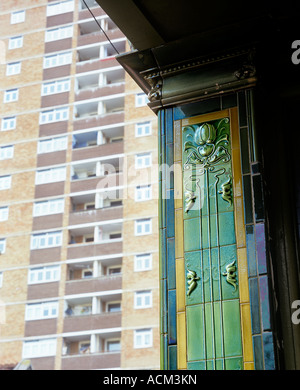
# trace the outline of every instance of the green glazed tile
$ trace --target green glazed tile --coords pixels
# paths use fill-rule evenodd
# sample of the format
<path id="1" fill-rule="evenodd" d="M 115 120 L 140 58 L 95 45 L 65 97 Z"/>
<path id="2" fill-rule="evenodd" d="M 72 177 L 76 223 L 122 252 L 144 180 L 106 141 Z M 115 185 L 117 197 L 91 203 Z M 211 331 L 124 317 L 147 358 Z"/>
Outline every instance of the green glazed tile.
<path id="1" fill-rule="evenodd" d="M 215 350 L 215 357 L 218 358 L 222 358 L 224 355 L 223 339 L 222 330 L 222 309 L 221 302 L 219 301 L 213 303 L 214 311 L 214 324 Z"/>
<path id="2" fill-rule="evenodd" d="M 198 361 L 194 362 L 187 362 L 187 369 L 190 370 L 204 370 L 206 369 L 205 365 L 205 361 Z"/>
<path id="3" fill-rule="evenodd" d="M 225 246 L 220 248 L 220 263 L 221 267 L 220 272 L 221 281 L 222 297 L 223 300 L 238 298 L 239 294 L 239 289 L 238 284 L 239 284 L 237 264 L 237 254 L 236 245 Z M 226 272 L 227 274 L 226 266 L 231 264 L 233 263 L 236 268 L 235 272 L 236 274 L 235 281 L 236 289 L 234 286 L 234 279 L 232 284 L 227 281 L 227 277 Z"/>
<path id="4" fill-rule="evenodd" d="M 243 370 L 243 361 L 242 357 L 238 357 L 240 358 L 233 358 L 225 359 L 225 369 L 228 370 Z"/>
<path id="5" fill-rule="evenodd" d="M 177 346 L 173 345 L 175 346 L 169 346 L 168 349 L 168 369 L 171 370 L 176 370 L 177 368 Z"/>
<path id="6" fill-rule="evenodd" d="M 200 222 L 199 218 L 192 218 L 194 219 L 190 219 L 184 220 L 184 250 L 187 251 L 192 251 L 199 250 L 201 242 L 200 241 Z"/>
<path id="7" fill-rule="evenodd" d="M 235 231 L 234 218 L 234 213 L 232 212 L 227 212 L 219 214 L 219 242 L 220 246 L 234 244 L 236 243 Z"/>
<path id="8" fill-rule="evenodd" d="M 223 301 L 222 306 L 223 304 L 223 317 L 224 337 L 225 357 L 233 357 L 242 355 L 241 329 L 240 320 L 240 312 L 239 299 L 234 299 L 236 300 Z"/>
<path id="9" fill-rule="evenodd" d="M 214 354 L 214 333 L 213 316 L 212 303 L 207 303 L 204 305 L 205 325 L 205 337 L 206 357 L 208 359 L 212 359 L 215 357 Z"/>
<path id="10" fill-rule="evenodd" d="M 190 361 L 201 360 L 205 359 L 205 342 L 204 319 L 204 311 L 202 303 L 201 305 L 197 305 L 187 306 L 186 310 L 187 320 L 187 360 Z"/>
<path id="11" fill-rule="evenodd" d="M 200 279 L 196 281 L 196 286 L 194 290 L 188 295 L 186 295 L 186 303 L 188 305 L 202 303 L 203 301 L 203 285 L 202 287 L 203 280 L 202 271 L 203 267 L 202 262 L 202 255 L 201 251 L 196 251 L 194 252 L 189 252 L 185 254 L 185 266 L 186 276 L 185 274 L 186 282 L 186 294 L 188 293 L 189 286 L 187 281 L 191 280 L 187 278 L 188 271 L 192 271 L 196 272 L 196 277 Z"/>
<path id="12" fill-rule="evenodd" d="M 224 359 L 217 359 L 215 362 L 216 370 L 224 370 L 225 364 Z"/>
<path id="13" fill-rule="evenodd" d="M 206 363 L 206 370 L 215 370 L 215 366 L 214 362 L 215 364 L 214 360 L 207 360 Z"/>

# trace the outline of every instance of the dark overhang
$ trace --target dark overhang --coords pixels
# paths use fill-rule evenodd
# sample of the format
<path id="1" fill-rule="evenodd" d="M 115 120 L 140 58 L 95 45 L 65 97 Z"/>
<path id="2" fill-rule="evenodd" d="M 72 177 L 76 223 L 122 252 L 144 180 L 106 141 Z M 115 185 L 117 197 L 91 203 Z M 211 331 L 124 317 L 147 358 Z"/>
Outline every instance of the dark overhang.
<path id="1" fill-rule="evenodd" d="M 160 107 L 177 104 L 181 102 L 209 96 L 251 86 L 257 83 L 258 74 L 268 83 L 276 83 L 276 88 L 288 88 L 295 91 L 295 78 L 299 77 L 299 71 L 291 61 L 291 45 L 293 41 L 300 38 L 298 29 L 299 17 L 299 7 L 288 1 L 283 3 L 264 1 L 247 3 L 235 0 L 229 1 L 213 0 L 207 1 L 193 0 L 96 0 L 128 38 L 134 48 L 131 52 L 117 56 L 118 61 L 149 96 L 151 108 L 155 111 Z"/>

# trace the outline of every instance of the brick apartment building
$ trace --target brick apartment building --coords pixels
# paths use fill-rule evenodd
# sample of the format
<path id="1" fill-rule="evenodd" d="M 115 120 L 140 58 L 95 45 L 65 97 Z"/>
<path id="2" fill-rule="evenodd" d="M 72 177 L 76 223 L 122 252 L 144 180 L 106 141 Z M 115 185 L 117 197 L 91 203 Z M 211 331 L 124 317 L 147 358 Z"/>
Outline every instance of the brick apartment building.
<path id="1" fill-rule="evenodd" d="M 63 1 L 9 0 L 0 4 L 0 113 L 1 117 L 0 152 L 0 365 L 13 367 L 24 359 L 30 359 L 32 368 L 49 370 L 138 368 L 159 369 L 159 294 L 157 180 L 157 118 L 147 106 L 146 96 L 124 71 L 115 58 L 115 54 L 127 51 L 129 47 L 126 38 L 94 0 L 71 0 Z M 85 5 L 87 5 L 111 41 L 109 41 Z"/>

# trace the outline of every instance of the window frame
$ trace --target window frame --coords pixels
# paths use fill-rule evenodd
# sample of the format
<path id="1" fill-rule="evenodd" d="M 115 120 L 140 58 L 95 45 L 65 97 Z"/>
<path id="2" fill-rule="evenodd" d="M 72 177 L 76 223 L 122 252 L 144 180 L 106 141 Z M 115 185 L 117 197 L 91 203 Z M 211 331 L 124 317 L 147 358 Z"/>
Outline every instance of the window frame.
<path id="1" fill-rule="evenodd" d="M 13 88 L 15 89 L 11 89 L 4 91 L 3 103 L 9 103 L 18 101 L 19 97 L 19 88 Z M 11 98 L 14 97 L 13 99 Z"/>
<path id="2" fill-rule="evenodd" d="M 62 79 L 64 80 L 59 80 L 48 82 L 43 83 L 41 89 L 41 96 L 47 96 L 60 93 L 69 92 L 71 87 L 71 80 L 69 79 Z M 47 92 L 47 89 L 51 90 L 50 91 L 51 92 Z M 60 86 L 62 86 L 60 91 Z M 66 86 L 67 84 L 67 88 Z"/>
<path id="3" fill-rule="evenodd" d="M 66 121 L 69 119 L 69 107 L 60 107 L 62 108 L 50 109 L 52 110 L 47 110 L 40 112 L 39 123 L 40 125 L 57 122 Z"/>
<path id="4" fill-rule="evenodd" d="M 0 161 L 9 159 L 13 158 L 14 154 L 14 145 L 7 145 L 9 146 L 4 146 L 0 147 Z M 5 153 L 5 149 L 7 152 L 9 149 L 9 153 Z"/>
<path id="5" fill-rule="evenodd" d="M 141 272 L 145 271 L 152 270 L 152 254 L 138 254 L 140 255 L 135 255 L 134 260 L 134 271 L 137 272 Z M 149 264 L 147 267 L 146 262 L 148 258 Z M 138 265 L 138 262 L 141 262 L 141 266 Z"/>
<path id="6" fill-rule="evenodd" d="M 30 250 L 36 250 L 53 248 L 62 246 L 63 236 L 63 235 L 62 231 L 53 231 L 55 232 L 50 232 L 33 234 L 31 235 Z"/>
<path id="7" fill-rule="evenodd" d="M 140 310 L 141 309 L 146 309 L 151 308 L 153 303 L 152 296 L 152 290 L 144 290 L 142 291 L 136 291 L 134 294 L 134 309 Z M 146 303 L 146 300 L 149 300 L 149 303 Z"/>
<path id="8" fill-rule="evenodd" d="M 45 339 L 41 339 L 26 341 L 23 342 L 22 354 L 22 358 L 35 358 L 52 356 L 56 356 L 57 346 L 57 339 L 55 338 L 49 338 Z M 31 345 L 31 350 L 30 352 L 30 348 L 26 348 L 30 345 Z"/>
<path id="9" fill-rule="evenodd" d="M 4 238 L 5 239 L 0 239 L 0 254 L 4 254 L 6 251 L 6 239 Z M 1 247 L 3 248 L 1 251 Z"/>
<path id="10" fill-rule="evenodd" d="M 140 153 L 135 155 L 135 169 L 140 169 L 147 168 L 152 166 L 152 153 L 150 152 L 146 152 L 144 153 Z M 149 164 L 145 164 L 146 158 L 149 158 Z M 142 162 L 142 164 L 139 163 Z"/>
<path id="11" fill-rule="evenodd" d="M 25 313 L 25 321 L 32 321 L 46 319 L 57 318 L 58 316 L 58 312 L 59 308 L 58 301 L 46 301 L 44 302 L 26 304 Z M 48 309 L 49 313 L 50 314 L 46 315 L 45 316 L 44 312 Z M 54 308 L 56 314 L 52 314 Z M 40 314 L 37 314 L 38 310 L 40 310 Z"/>
<path id="12" fill-rule="evenodd" d="M 10 131 L 16 129 L 16 124 L 17 120 L 16 116 L 12 116 L 10 117 L 6 117 L 2 118 L 1 125 L 1 131 Z"/>
<path id="13" fill-rule="evenodd" d="M 150 184 L 146 184 L 148 185 L 140 185 L 135 187 L 135 201 L 137 202 L 148 201 L 152 199 L 152 185 Z M 149 193 L 149 197 L 144 196 L 148 193 Z M 141 195 L 140 199 L 139 196 L 139 195 Z"/>
<path id="14" fill-rule="evenodd" d="M 52 42 L 73 37 L 73 25 L 69 25 L 65 26 L 59 27 L 49 29 L 45 31 L 45 42 Z M 57 36 L 55 36 L 55 34 L 57 31 Z"/>
<path id="15" fill-rule="evenodd" d="M 134 330 L 134 344 L 133 342 L 134 349 L 146 348 L 150 348 L 153 347 L 153 329 L 151 328 L 146 328 L 144 329 L 138 329 Z M 139 334 L 142 338 L 142 343 L 140 344 L 137 343 L 137 338 Z M 149 343 L 145 344 L 145 339 L 147 336 L 150 337 Z"/>
<path id="16" fill-rule="evenodd" d="M 135 124 L 135 137 L 139 137 L 150 136 L 152 133 L 152 125 L 151 121 L 147 121 L 145 122 L 140 122 Z M 139 133 L 139 128 L 141 131 L 140 135 Z M 146 129 L 150 129 L 149 130 L 147 133 Z"/>
<path id="17" fill-rule="evenodd" d="M 3 190 L 7 190 L 11 188 L 11 186 L 12 176 L 10 175 L 5 175 L 0 177 L 0 191 Z M 2 187 L 1 184 L 3 178 L 3 183 L 5 183 L 5 179 L 7 179 L 8 185 Z"/>
<path id="18" fill-rule="evenodd" d="M 135 227 L 134 232 L 135 230 L 135 236 L 140 236 L 152 234 L 152 219 L 150 218 L 145 218 L 141 219 L 135 220 Z M 148 231 L 147 233 L 145 228 L 147 224 L 148 221 L 149 225 L 149 228 L 150 226 L 149 233 Z M 141 232 L 138 232 L 138 227 L 141 226 Z"/>
<path id="19" fill-rule="evenodd" d="M 68 65 L 72 63 L 72 51 L 68 51 L 62 53 L 52 54 L 44 56 L 43 61 L 43 69 L 48 69 L 61 66 Z"/>
<path id="20" fill-rule="evenodd" d="M 6 76 L 10 76 L 20 74 L 21 72 L 21 61 L 16 61 L 14 62 L 8 63 L 6 67 Z"/>
<path id="21" fill-rule="evenodd" d="M 3 222 L 8 220 L 9 216 L 9 206 L 1 206 L 0 209 L 0 222 Z"/>
<path id="22" fill-rule="evenodd" d="M 60 214 L 64 212 L 64 208 L 65 204 L 64 198 L 56 198 L 58 199 L 53 199 L 45 201 L 35 202 L 33 206 L 33 217 L 47 216 L 48 215 Z M 55 212 L 51 211 L 52 210 L 50 209 L 54 207 Z M 38 210 L 40 209 L 41 211 Z"/>
<path id="23" fill-rule="evenodd" d="M 21 11 L 17 11 L 11 12 L 11 15 L 10 24 L 16 24 L 25 22 L 26 16 L 26 11 L 24 10 L 19 10 Z M 21 15 L 21 17 L 16 16 L 18 15 Z"/>
<path id="24" fill-rule="evenodd" d="M 17 49 L 23 47 L 23 39 L 24 39 L 23 35 L 18 35 L 20 36 L 17 36 L 9 38 L 8 47 L 9 50 L 12 50 Z"/>

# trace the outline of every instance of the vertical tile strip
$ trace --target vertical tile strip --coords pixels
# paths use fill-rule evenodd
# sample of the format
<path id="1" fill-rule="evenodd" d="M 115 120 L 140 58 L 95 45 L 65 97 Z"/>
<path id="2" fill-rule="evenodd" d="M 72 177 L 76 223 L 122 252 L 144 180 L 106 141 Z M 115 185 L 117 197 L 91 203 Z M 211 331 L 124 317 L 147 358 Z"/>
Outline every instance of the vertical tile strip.
<path id="1" fill-rule="evenodd" d="M 183 206 L 182 197 L 182 181 L 181 168 L 182 164 L 181 133 L 181 120 L 174 121 L 174 191 L 175 223 L 175 245 L 176 279 L 176 307 L 177 329 L 177 369 L 187 369 L 187 353 L 186 330 L 185 287 L 185 275 L 184 252 Z"/>
<path id="2" fill-rule="evenodd" d="M 240 145 L 240 137 L 238 123 L 238 112 L 236 108 L 230 109 L 230 113 L 232 148 L 233 181 L 234 204 L 235 212 L 235 221 L 237 245 L 237 250 L 239 283 L 240 305 L 243 350 L 244 364 L 244 369 L 254 369 L 254 363 L 251 328 L 251 318 L 249 293 L 248 272 L 246 238 L 245 228 L 244 207 L 242 184 Z"/>

